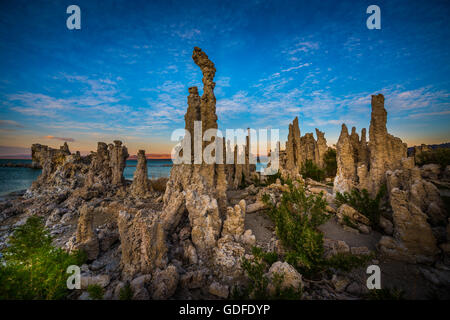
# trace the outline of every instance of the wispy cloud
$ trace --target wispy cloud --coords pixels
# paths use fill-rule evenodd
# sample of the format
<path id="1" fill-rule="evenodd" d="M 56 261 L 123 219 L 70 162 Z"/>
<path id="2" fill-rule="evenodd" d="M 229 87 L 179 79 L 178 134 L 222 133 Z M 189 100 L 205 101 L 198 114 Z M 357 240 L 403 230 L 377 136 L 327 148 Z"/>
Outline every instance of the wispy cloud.
<path id="1" fill-rule="evenodd" d="M 281 72 L 287 72 L 298 69 L 312 65 L 309 63 L 305 63 L 294 67 L 289 67 L 291 68 L 281 70 Z"/>
<path id="2" fill-rule="evenodd" d="M 11 126 L 20 128 L 24 128 L 25 127 L 21 124 L 13 120 L 0 120 L 0 126 Z"/>
<path id="3" fill-rule="evenodd" d="M 58 137 L 50 135 L 48 135 L 43 138 L 53 140 L 58 140 L 68 142 L 75 142 L 75 139 L 66 137 Z"/>
<path id="4" fill-rule="evenodd" d="M 427 117 L 431 116 L 435 116 L 450 115 L 450 110 L 446 110 L 446 111 L 437 112 L 423 113 L 418 113 L 409 115 L 409 118 L 414 118 L 412 119 Z"/>
<path id="5" fill-rule="evenodd" d="M 306 53 L 311 51 L 316 50 L 319 48 L 319 44 L 318 42 L 308 41 L 300 41 L 295 44 L 293 48 L 290 49 L 285 51 L 286 52 L 290 55 L 293 55 L 297 53 L 302 52 Z"/>

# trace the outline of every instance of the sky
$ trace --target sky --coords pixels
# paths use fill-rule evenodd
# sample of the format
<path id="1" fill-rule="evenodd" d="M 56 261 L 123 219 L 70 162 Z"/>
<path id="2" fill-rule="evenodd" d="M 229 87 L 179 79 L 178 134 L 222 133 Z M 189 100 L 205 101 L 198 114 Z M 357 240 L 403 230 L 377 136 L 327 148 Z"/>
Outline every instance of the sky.
<path id="1" fill-rule="evenodd" d="M 197 86 L 202 93 L 201 72 L 191 58 L 194 45 L 203 49 L 216 66 L 215 88 L 219 129 L 253 128 L 257 130 L 266 128 L 279 129 L 281 141 L 286 141 L 289 123 L 298 115 L 302 135 L 317 128 L 323 131 L 330 146 L 336 143 L 343 123 L 358 130 L 369 127 L 371 94 L 383 93 L 385 97 L 385 106 L 388 112 L 388 131 L 410 145 L 450 142 L 450 28 L 448 22 L 450 3 L 446 1 L 281 1 L 248 0 L 244 1 L 169 1 L 83 1 L 79 0 L 35 1 L 4 0 L 0 5 L 0 155 L 29 153 L 31 143 L 39 143 L 56 147 L 67 141 L 71 150 L 85 153 L 95 149 L 98 141 L 122 140 L 132 155 L 140 148 L 151 154 L 169 154 L 175 143 L 170 140 L 172 131 L 184 127 L 184 116 L 187 106 L 188 87 Z M 68 5 L 77 4 L 81 10 L 81 30 L 69 30 L 66 25 Z M 381 10 L 381 30 L 369 30 L 366 25 L 368 5 L 377 4 Z"/>

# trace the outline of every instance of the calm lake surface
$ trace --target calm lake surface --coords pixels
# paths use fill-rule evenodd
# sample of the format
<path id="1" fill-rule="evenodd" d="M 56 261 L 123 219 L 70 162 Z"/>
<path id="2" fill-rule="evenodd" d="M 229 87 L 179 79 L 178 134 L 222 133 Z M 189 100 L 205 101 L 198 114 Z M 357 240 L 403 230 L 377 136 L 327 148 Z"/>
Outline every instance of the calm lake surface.
<path id="1" fill-rule="evenodd" d="M 0 167 L 0 196 L 3 196 L 11 192 L 22 190 L 29 188 L 34 180 L 40 175 L 41 171 L 40 169 L 34 169 L 19 167 L 16 168 L 12 167 Z M 150 178 L 169 177 L 172 165 L 172 161 L 170 160 L 147 160 L 148 172 L 149 179 Z M 127 166 L 124 171 L 124 178 L 132 181 L 134 172 L 136 168 L 137 160 L 127 160 Z M 31 164 L 31 160 L 0 159 L 0 164 L 13 163 L 22 163 Z"/>

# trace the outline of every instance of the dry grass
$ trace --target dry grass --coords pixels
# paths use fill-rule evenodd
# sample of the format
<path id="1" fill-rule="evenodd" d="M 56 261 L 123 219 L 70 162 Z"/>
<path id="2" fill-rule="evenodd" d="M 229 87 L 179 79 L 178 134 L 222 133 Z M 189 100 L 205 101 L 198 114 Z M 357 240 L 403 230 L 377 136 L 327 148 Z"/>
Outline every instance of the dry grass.
<path id="1" fill-rule="evenodd" d="M 166 189 L 166 185 L 168 181 L 168 178 L 162 177 L 161 178 L 155 179 L 150 179 L 151 186 L 155 192 L 156 191 L 159 192 L 164 193 Z"/>

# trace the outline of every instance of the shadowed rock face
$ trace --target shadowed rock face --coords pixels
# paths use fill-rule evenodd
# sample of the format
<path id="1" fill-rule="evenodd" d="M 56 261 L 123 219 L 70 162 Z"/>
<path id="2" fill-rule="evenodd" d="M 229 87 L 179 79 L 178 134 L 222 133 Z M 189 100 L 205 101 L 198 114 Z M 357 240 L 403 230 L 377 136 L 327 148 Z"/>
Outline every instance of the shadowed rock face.
<path id="1" fill-rule="evenodd" d="M 401 167 L 401 160 L 407 157 L 407 146 L 400 139 L 389 134 L 386 127 L 387 117 L 387 113 L 384 107 L 384 97 L 381 93 L 377 95 L 372 95 L 372 111 L 369 132 L 370 166 L 370 182 L 368 186 L 368 191 L 372 194 L 376 194 L 379 188 L 385 181 L 385 172 L 388 170 L 394 170 Z"/>
<path id="2" fill-rule="evenodd" d="M 355 155 L 348 132 L 347 126 L 344 124 L 342 124 L 342 129 L 338 141 L 336 145 L 337 163 L 337 174 L 334 181 L 334 190 L 340 192 L 349 191 L 355 187 L 356 174 L 355 159 Z"/>
<path id="3" fill-rule="evenodd" d="M 54 149 L 45 145 L 37 144 L 33 144 L 31 148 L 32 160 L 32 166 L 37 168 L 38 167 L 42 167 L 42 172 L 38 180 L 39 183 L 46 183 L 50 178 L 57 168 L 59 166 L 64 163 L 66 157 L 70 155 L 70 152 L 67 143 L 63 143 L 65 144 L 59 148 L 61 149 Z"/>
<path id="4" fill-rule="evenodd" d="M 145 154 L 145 150 L 139 150 L 137 156 L 137 163 L 136 170 L 134 174 L 133 181 L 130 190 L 131 190 L 131 194 L 137 197 L 144 197 L 148 196 L 150 190 L 152 189 L 148 180 L 148 175 L 147 160 Z"/>
<path id="5" fill-rule="evenodd" d="M 213 81 L 215 74 L 216 70 L 214 64 L 203 51 L 199 48 L 195 46 L 192 56 L 193 61 L 200 67 L 203 76 L 202 80 L 203 84 L 203 94 L 201 98 L 201 106 L 200 104 L 202 119 L 202 132 L 204 132 L 210 128 L 217 128 L 216 101 L 215 96 L 213 91 L 216 84 Z"/>
<path id="6" fill-rule="evenodd" d="M 442 201 L 440 198 L 438 189 L 431 183 L 422 179 L 420 175 L 420 169 L 414 166 L 414 160 L 412 157 L 403 160 L 399 169 L 386 172 L 387 186 L 389 197 L 389 202 L 392 208 L 393 213 L 394 233 L 393 237 L 384 236 L 379 243 L 379 247 L 381 251 L 389 256 L 398 260 L 403 260 L 414 263 L 429 263 L 433 262 L 439 252 L 436 241 L 431 228 L 427 221 L 428 218 L 436 223 L 445 223 L 445 215 Z"/>
<path id="7" fill-rule="evenodd" d="M 122 256 L 121 255 L 122 275 L 127 279 L 131 279 L 137 274 L 150 274 L 157 268 L 164 268 L 167 263 L 167 251 L 165 231 L 159 220 L 155 217 L 155 213 L 149 213 L 141 210 L 134 214 L 124 211 L 120 211 L 117 222 L 120 236 Z"/>
<path id="8" fill-rule="evenodd" d="M 110 144 L 109 147 L 110 165 L 112 173 L 112 181 L 111 181 L 114 186 L 119 186 L 123 184 L 125 180 L 123 176 L 123 172 L 126 165 L 126 160 L 129 156 L 126 146 L 122 146 L 122 141 L 114 140 L 114 145 Z"/>
<path id="9" fill-rule="evenodd" d="M 122 145 L 121 141 L 116 140 L 113 144 L 106 145 L 104 142 L 98 142 L 97 152 L 92 155 L 92 161 L 89 170 L 86 187 L 95 187 L 103 190 L 105 186 L 122 186 L 124 182 L 123 172 L 126 164 L 126 160 L 129 155 L 126 147 Z"/>
<path id="10" fill-rule="evenodd" d="M 95 233 L 93 224 L 94 216 L 94 209 L 87 205 L 83 205 L 80 210 L 80 216 L 78 222 L 76 236 L 76 244 L 75 248 L 80 249 L 85 251 L 89 260 L 95 260 L 99 253 L 99 244 L 97 236 Z"/>
<path id="11" fill-rule="evenodd" d="M 328 148 L 324 135 L 325 134 L 316 128 L 317 142 L 314 138 L 313 133 L 307 133 L 303 136 L 301 136 L 299 125 L 298 118 L 297 116 L 289 127 L 288 139 L 286 143 L 286 150 L 284 156 L 281 156 L 280 162 L 283 168 L 289 172 L 292 177 L 299 173 L 301 168 L 307 160 L 311 160 L 315 164 L 321 168 L 323 168 L 324 164 L 323 157 Z"/>
<path id="12" fill-rule="evenodd" d="M 36 144 L 32 144 L 32 154 L 33 166 L 42 166 L 42 173 L 32 185 L 30 191 L 39 193 L 52 189 L 52 192 L 56 194 L 66 193 L 70 195 L 75 193 L 79 196 L 86 200 L 98 195 L 104 191 L 108 191 L 116 192 L 118 187 L 125 187 L 125 180 L 123 176 L 123 172 L 125 167 L 125 162 L 129 155 L 125 146 L 123 146 L 121 141 L 114 141 L 114 144 L 107 144 L 99 142 L 95 153 L 82 157 L 79 152 L 71 155 L 67 143 L 58 149 L 54 149 L 44 145 Z"/>
<path id="13" fill-rule="evenodd" d="M 298 117 L 296 117 L 293 122 L 293 123 L 289 125 L 288 141 L 286 143 L 286 170 L 298 172 L 302 163 L 301 151 L 300 140 L 300 131 L 298 123 Z"/>
<path id="14" fill-rule="evenodd" d="M 316 128 L 315 131 L 316 131 L 317 141 L 317 147 L 319 159 L 318 160 L 318 166 L 322 168 L 324 167 L 324 156 L 328 148 L 326 138 L 325 140 L 324 132 L 323 132 Z"/>
<path id="15" fill-rule="evenodd" d="M 402 158 L 406 157 L 407 147 L 400 139 L 389 134 L 386 127 L 387 113 L 384 107 L 384 98 L 382 94 L 372 96 L 372 111 L 369 132 L 370 140 L 368 144 L 366 141 L 366 129 L 361 130 L 361 140 L 356 132 L 356 128 L 352 127 L 352 132 L 349 136 L 347 127 L 343 124 L 341 133 L 337 145 L 337 163 L 338 167 L 333 190 L 341 192 L 349 191 L 353 188 L 367 189 L 372 196 L 375 196 L 381 186 L 386 182 L 385 175 L 386 171 L 393 170 L 400 167 Z"/>

